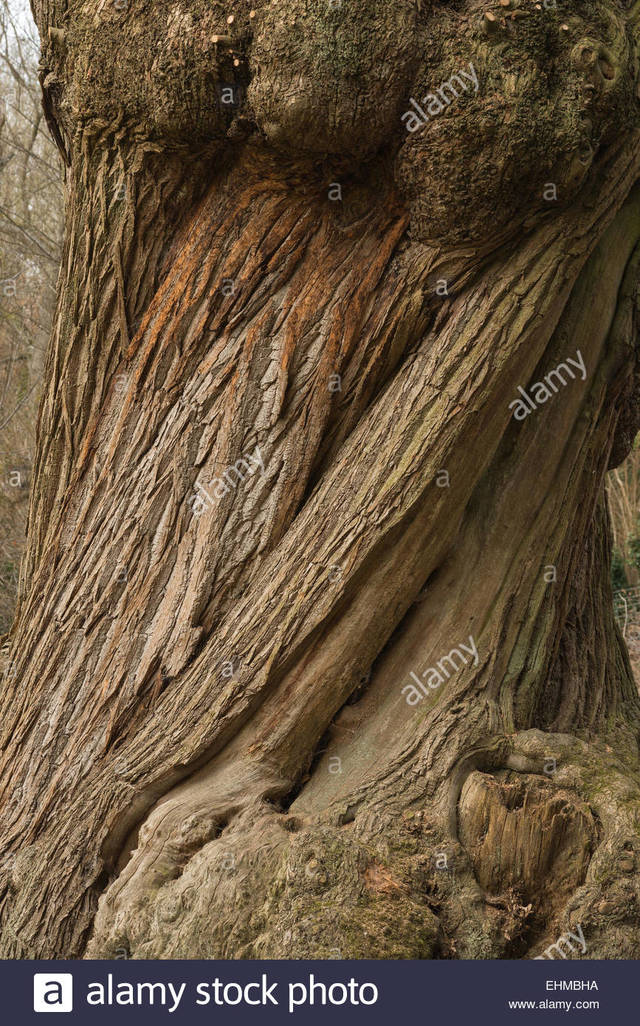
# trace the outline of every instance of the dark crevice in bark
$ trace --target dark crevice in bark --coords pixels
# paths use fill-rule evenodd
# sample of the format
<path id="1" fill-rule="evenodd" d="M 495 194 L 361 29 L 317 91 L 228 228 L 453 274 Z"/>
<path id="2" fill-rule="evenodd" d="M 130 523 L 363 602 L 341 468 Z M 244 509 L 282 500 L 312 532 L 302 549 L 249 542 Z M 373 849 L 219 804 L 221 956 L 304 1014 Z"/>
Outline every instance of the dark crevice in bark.
<path id="1" fill-rule="evenodd" d="M 303 791 L 305 784 L 311 777 L 315 771 L 322 757 L 327 751 L 328 743 L 331 737 L 331 730 L 330 728 L 323 734 L 311 755 L 308 768 L 301 773 L 299 778 L 291 789 L 279 799 L 278 804 L 279 811 L 287 813 L 293 803 Z"/>

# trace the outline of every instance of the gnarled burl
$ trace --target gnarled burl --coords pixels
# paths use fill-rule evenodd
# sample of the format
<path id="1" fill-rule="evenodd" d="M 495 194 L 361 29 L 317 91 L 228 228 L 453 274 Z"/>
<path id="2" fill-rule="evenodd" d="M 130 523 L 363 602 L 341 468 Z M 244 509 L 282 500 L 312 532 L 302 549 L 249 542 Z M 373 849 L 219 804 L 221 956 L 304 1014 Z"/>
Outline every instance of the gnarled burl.
<path id="1" fill-rule="evenodd" d="M 640 262 L 640 6 L 623 0 L 566 0 L 562 4 L 347 0 L 155 0 L 33 0 L 42 40 L 42 82 L 47 114 L 66 162 L 67 226 L 56 321 L 48 355 L 22 587 L 1 700 L 0 951 L 3 957 L 531 957 L 579 924 L 591 958 L 640 955 L 640 703 L 612 613 L 604 474 L 625 457 L 638 424 L 637 292 Z M 511 404 L 551 372 L 578 355 L 584 367 L 518 420 Z M 405 690 L 440 664 L 441 685 Z"/>

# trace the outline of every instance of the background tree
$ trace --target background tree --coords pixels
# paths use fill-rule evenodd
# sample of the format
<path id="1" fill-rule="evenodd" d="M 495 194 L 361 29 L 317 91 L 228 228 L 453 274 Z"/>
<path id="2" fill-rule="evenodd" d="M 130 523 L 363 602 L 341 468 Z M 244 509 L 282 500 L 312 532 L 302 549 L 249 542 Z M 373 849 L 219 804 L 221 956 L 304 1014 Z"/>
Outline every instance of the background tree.
<path id="1" fill-rule="evenodd" d="M 0 264 L 0 636 L 7 632 L 12 622 L 17 589 L 20 558 L 23 549 L 39 393 L 46 346 L 54 310 L 62 228 L 62 183 L 59 157 L 46 125 L 37 73 L 39 42 L 20 11 L 4 0 L 0 5 Z"/>
<path id="2" fill-rule="evenodd" d="M 35 0 L 45 111 L 66 163 L 66 226 L 56 319 L 47 359 L 21 592 L 2 697 L 1 946 L 4 957 L 132 954 L 136 957 L 518 957 L 536 954 L 571 926 L 581 925 L 591 957 L 637 957 L 640 911 L 638 738 L 640 703 L 612 610 L 604 473 L 625 458 L 638 427 L 637 295 L 640 224 L 638 6 L 618 0 L 482 3 L 271 2 Z M 569 358 L 580 355 L 585 370 L 518 421 L 511 404 Z M 414 133 L 407 130 L 410 99 L 429 108 L 429 121 Z M 479 88 L 460 87 L 462 69 Z"/>
<path id="3" fill-rule="evenodd" d="M 607 493 L 611 512 L 614 552 L 618 557 L 618 581 L 614 578 L 614 583 L 621 587 L 637 587 L 640 581 L 640 438 L 638 438 L 629 456 L 621 466 L 612 471 L 607 480 Z"/>

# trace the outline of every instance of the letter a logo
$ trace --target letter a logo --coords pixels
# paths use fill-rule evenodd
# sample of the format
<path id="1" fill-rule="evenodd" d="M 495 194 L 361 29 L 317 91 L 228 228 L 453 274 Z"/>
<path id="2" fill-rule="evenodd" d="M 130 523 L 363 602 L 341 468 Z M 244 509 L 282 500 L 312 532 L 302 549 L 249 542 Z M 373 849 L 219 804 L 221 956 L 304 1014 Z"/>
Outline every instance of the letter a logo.
<path id="1" fill-rule="evenodd" d="M 73 976 L 69 973 L 40 973 L 34 975 L 34 991 L 33 1006 L 35 1012 L 71 1012 L 73 1008 Z"/>

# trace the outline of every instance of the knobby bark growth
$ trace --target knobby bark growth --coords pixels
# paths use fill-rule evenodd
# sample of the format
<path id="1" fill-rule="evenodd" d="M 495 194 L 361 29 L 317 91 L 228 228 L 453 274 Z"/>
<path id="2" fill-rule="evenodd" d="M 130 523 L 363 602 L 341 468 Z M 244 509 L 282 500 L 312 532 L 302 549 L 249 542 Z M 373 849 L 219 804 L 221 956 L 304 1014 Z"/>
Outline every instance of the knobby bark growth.
<path id="1" fill-rule="evenodd" d="M 579 923 L 591 957 L 636 957 L 640 916 L 640 703 L 612 613 L 604 474 L 625 456 L 638 425 L 637 291 L 640 257 L 639 5 L 621 0 L 566 0 L 561 10 L 524 0 L 488 8 L 476 0 L 361 2 L 160 0 L 123 3 L 37 0 L 45 107 L 67 164 L 67 226 L 56 320 L 48 357 L 21 596 L 2 695 L 1 946 L 3 957 L 326 957 L 519 957 L 536 954 Z M 509 403 L 577 352 L 586 370 L 520 421 Z M 464 68 L 475 71 L 479 88 L 461 89 L 415 133 L 401 116 Z M 408 702 L 410 681 L 438 663 L 449 668 L 441 684 Z M 454 666 L 442 661 L 464 642 L 476 656 Z M 193 500 L 199 483 L 209 494 L 202 511 Z"/>

